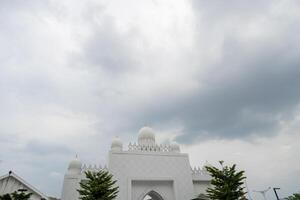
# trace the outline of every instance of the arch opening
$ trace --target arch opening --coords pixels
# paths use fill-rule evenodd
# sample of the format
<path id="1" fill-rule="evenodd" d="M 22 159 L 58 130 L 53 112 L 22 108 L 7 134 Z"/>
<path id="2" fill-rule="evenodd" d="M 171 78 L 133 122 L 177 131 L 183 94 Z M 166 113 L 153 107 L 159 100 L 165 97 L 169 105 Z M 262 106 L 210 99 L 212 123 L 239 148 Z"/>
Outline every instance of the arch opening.
<path id="1" fill-rule="evenodd" d="M 151 191 L 147 193 L 142 200 L 164 200 L 161 196 L 161 195 L 154 191 Z"/>

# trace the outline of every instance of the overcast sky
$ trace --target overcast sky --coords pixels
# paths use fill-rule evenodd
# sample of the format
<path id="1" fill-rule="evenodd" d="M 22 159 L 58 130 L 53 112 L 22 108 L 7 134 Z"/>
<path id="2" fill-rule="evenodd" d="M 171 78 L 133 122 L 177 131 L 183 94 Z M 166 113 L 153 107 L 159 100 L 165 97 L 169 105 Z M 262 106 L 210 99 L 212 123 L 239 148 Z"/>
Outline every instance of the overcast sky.
<path id="1" fill-rule="evenodd" d="M 0 173 L 5 174 L 11 169 L 47 195 L 60 196 L 63 177 L 69 162 L 77 153 L 83 162 L 105 164 L 111 140 L 114 136 L 119 136 L 125 144 L 137 139 L 138 130 L 145 125 L 154 127 L 158 142 L 165 143 L 175 140 L 180 143 L 183 152 L 189 153 L 191 165 L 203 165 L 207 159 L 212 165 L 223 159 L 228 164 L 237 163 L 239 168 L 246 170 L 249 190 L 260 190 L 269 187 L 281 187 L 279 193 L 282 197 L 300 191 L 300 24 L 300 0 L 250 1 L 158 0 L 88 0 L 84 1 L 66 0 L 0 0 Z M 269 199 L 275 199 L 274 193 L 269 192 Z M 252 193 L 252 197 L 263 198 Z"/>

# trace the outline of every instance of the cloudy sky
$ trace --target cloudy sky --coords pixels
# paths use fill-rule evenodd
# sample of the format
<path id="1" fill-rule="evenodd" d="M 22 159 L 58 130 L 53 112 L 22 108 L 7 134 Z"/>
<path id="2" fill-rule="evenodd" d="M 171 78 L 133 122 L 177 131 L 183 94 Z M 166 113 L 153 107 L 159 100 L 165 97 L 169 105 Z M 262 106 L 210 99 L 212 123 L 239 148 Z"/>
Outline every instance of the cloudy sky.
<path id="1" fill-rule="evenodd" d="M 250 191 L 274 187 L 282 187 L 279 193 L 282 197 L 300 191 L 300 13 L 299 0 L 247 1 L 159 0 L 88 0 L 84 1 L 64 0 L 0 0 L 0 174 L 12 170 L 48 195 L 60 196 L 63 176 L 69 162 L 77 153 L 83 162 L 105 164 L 111 139 L 117 135 L 126 143 L 136 140 L 138 131 L 143 125 L 150 125 L 157 133 L 157 141 L 165 143 L 175 140 L 180 143 L 183 151 L 189 153 L 192 166 L 204 164 L 206 160 L 213 164 L 222 159 L 228 164 L 237 163 L 240 169 L 245 169 Z M 269 199 L 275 199 L 274 193 L 269 192 Z M 258 195 L 249 193 L 258 200 L 262 198 Z"/>

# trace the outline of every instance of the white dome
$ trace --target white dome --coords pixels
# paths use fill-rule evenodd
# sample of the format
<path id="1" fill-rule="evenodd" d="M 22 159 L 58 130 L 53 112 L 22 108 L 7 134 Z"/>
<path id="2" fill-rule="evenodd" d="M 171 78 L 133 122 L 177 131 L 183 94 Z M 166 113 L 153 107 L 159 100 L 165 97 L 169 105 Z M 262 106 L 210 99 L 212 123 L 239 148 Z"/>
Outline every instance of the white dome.
<path id="1" fill-rule="evenodd" d="M 176 152 L 180 152 L 180 147 L 178 143 L 176 142 L 172 142 L 170 146 L 172 150 L 172 151 Z"/>
<path id="2" fill-rule="evenodd" d="M 138 137 L 138 143 L 142 145 L 154 145 L 155 143 L 155 135 L 153 129 L 149 127 L 144 127 L 140 129 Z"/>
<path id="3" fill-rule="evenodd" d="M 72 160 L 69 164 L 69 165 L 68 169 L 69 173 L 78 174 L 81 172 L 82 163 L 81 162 L 77 157 L 76 155 L 76 158 Z"/>
<path id="4" fill-rule="evenodd" d="M 142 128 L 141 128 L 139 132 L 138 139 L 154 139 L 155 141 L 155 135 L 153 129 L 149 127 L 144 127 Z"/>
<path id="5" fill-rule="evenodd" d="M 115 138 L 114 138 L 111 144 L 111 150 L 122 151 L 123 147 L 122 141 L 117 137 Z"/>

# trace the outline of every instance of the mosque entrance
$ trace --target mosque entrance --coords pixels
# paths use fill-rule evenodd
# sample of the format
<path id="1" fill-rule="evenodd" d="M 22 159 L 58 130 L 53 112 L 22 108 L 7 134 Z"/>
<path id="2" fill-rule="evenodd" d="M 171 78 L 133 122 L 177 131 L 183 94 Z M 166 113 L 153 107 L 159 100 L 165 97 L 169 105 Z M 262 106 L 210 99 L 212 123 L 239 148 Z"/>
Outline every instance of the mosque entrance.
<path id="1" fill-rule="evenodd" d="M 163 198 L 158 193 L 154 191 L 150 191 L 150 192 L 146 194 L 144 198 L 141 200 L 163 200 Z"/>
<path id="2" fill-rule="evenodd" d="M 132 180 L 131 191 L 130 200 L 174 200 L 178 198 L 175 198 L 174 185 L 172 180 Z"/>

